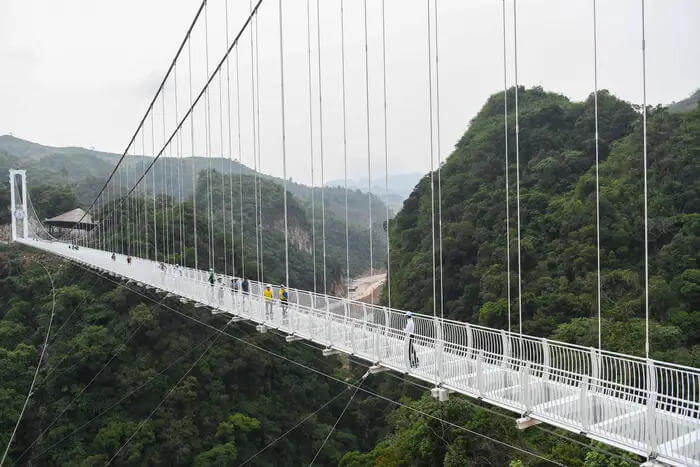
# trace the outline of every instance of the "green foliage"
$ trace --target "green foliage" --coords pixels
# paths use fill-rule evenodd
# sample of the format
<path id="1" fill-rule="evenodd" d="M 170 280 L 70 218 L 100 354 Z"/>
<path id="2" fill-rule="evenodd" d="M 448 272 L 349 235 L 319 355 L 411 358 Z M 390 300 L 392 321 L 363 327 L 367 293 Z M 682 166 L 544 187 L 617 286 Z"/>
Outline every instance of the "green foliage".
<path id="1" fill-rule="evenodd" d="M 23 404 L 39 355 L 51 310 L 51 292 L 45 272 L 30 258 L 38 258 L 51 269 L 56 286 L 56 313 L 46 359 L 9 455 L 11 466 L 43 429 L 49 428 L 18 463 L 39 465 L 104 465 L 135 432 L 129 444 L 118 453 L 116 465 L 230 465 L 248 458 L 339 392 L 344 386 L 312 375 L 301 368 L 261 352 L 237 340 L 220 337 L 211 345 L 216 333 L 108 281 L 33 250 L 19 247 L 11 249 L 5 260 L 13 262 L 22 257 L 18 267 L 0 269 L 9 273 L 0 277 L 0 283 L 7 294 L 0 295 L 0 445 L 5 446 Z M 309 462 L 346 402 L 341 398 L 256 458 L 255 465 L 294 466 Z M 370 408 L 361 411 L 349 410 L 318 459 L 320 465 L 333 465 L 346 451 L 370 449 L 377 440 L 376 410 Z M 227 331 L 244 340 L 343 378 L 358 378 L 337 359 L 327 359 L 305 346 L 291 346 L 273 335 L 261 335 L 243 324 Z M 170 299 L 167 304 L 221 329 L 226 323 L 226 319 Z M 169 392 L 168 397 L 147 423 L 142 423 Z M 163 296 L 152 295 L 154 302 L 163 301 Z M 362 404 L 364 399 L 360 394 L 355 403 Z M 359 438 L 354 432 L 367 434 Z M 188 374 L 177 384 L 194 363 Z"/>
<path id="2" fill-rule="evenodd" d="M 597 345 L 597 312 L 594 121 L 592 96 L 580 103 L 538 88 L 520 89 L 520 203 L 523 331 L 534 335 L 557 338 L 584 345 Z M 507 327 L 509 308 L 513 325 L 517 325 L 518 296 L 516 214 L 514 124 L 512 112 L 509 118 L 510 235 L 511 305 L 507 301 L 503 92 L 492 96 L 471 123 L 442 168 L 443 267 L 445 316 L 500 328 Z M 700 344 L 697 311 L 700 307 L 700 275 L 697 264 L 700 224 L 700 172 L 696 161 L 700 158 L 700 109 L 680 114 L 669 114 L 664 108 L 650 108 L 648 122 L 649 154 L 649 222 L 651 346 L 655 358 L 672 357 L 677 361 L 698 366 L 693 347 Z M 644 279 L 641 131 L 638 109 L 604 91 L 599 94 L 601 243 L 603 340 L 605 349 L 643 355 Z M 392 304 L 401 308 L 432 312 L 431 232 L 430 177 L 426 174 L 391 224 Z M 513 108 L 514 89 L 508 91 L 509 108 Z"/>

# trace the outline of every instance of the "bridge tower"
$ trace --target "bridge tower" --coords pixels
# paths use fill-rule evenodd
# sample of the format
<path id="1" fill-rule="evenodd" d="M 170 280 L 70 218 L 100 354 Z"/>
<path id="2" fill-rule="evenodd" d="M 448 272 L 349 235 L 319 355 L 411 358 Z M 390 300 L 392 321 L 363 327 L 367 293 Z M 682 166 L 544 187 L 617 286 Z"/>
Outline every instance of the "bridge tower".
<path id="1" fill-rule="evenodd" d="M 10 179 L 11 205 L 10 209 L 11 215 L 11 240 L 16 242 L 17 236 L 17 222 L 22 221 L 22 235 L 24 239 L 28 239 L 28 222 L 27 215 L 28 211 L 27 202 L 26 175 L 26 170 L 9 169 Z M 18 175 L 21 186 L 21 205 L 16 198 L 16 185 Z"/>

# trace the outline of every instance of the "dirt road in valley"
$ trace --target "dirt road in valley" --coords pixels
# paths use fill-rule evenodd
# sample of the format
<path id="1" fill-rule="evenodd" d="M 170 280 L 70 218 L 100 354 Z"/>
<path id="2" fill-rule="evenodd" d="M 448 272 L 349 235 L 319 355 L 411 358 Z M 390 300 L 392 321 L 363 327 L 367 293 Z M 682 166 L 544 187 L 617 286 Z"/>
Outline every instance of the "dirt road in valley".
<path id="1" fill-rule="evenodd" d="M 377 303 L 378 301 L 382 286 L 386 279 L 386 273 L 380 273 L 378 274 L 370 275 L 358 277 L 352 280 L 351 283 L 350 298 L 356 300 L 366 302 L 371 302 L 374 297 L 373 303 Z"/>

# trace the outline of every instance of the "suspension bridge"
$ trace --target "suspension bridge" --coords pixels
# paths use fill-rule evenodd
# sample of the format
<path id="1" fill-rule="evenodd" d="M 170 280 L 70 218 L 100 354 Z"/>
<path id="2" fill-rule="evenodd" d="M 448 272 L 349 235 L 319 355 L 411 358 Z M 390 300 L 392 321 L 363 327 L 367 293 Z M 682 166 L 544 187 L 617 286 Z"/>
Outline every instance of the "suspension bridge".
<path id="1" fill-rule="evenodd" d="M 648 458 L 647 464 L 700 465 L 700 370 L 649 358 L 649 316 L 648 255 L 645 249 L 645 306 L 647 325 L 644 358 L 604 350 L 598 335 L 599 347 L 585 347 L 523 334 L 521 304 L 520 180 L 518 135 L 517 10 L 514 0 L 512 16 L 515 109 L 504 108 L 505 139 L 507 144 L 509 117 L 515 117 L 516 197 L 517 310 L 508 310 L 508 329 L 495 329 L 445 318 L 442 300 L 442 221 L 440 171 L 440 103 L 438 55 L 438 1 L 426 1 L 427 68 L 430 135 L 433 315 L 412 313 L 413 330 L 407 330 L 410 312 L 391 307 L 391 289 L 385 306 L 328 294 L 326 283 L 326 227 L 324 198 L 323 65 L 321 58 L 320 2 L 306 1 L 306 27 L 310 161 L 313 188 L 313 168 L 320 161 L 321 226 L 323 291 L 295 289 L 290 281 L 285 73 L 285 11 L 281 0 L 251 2 L 235 33 L 232 28 L 228 1 L 203 0 L 164 78 L 119 161 L 90 206 L 65 235 L 53 236 L 38 219 L 27 193 L 27 174 L 19 169 L 11 171 L 12 241 L 42 250 L 116 278 L 231 317 L 256 323 L 259 333 L 274 329 L 285 333 L 287 342 L 303 339 L 322 345 L 326 356 L 343 352 L 371 363 L 370 373 L 396 371 L 431 384 L 433 396 L 444 402 L 451 393 L 462 394 L 517 413 L 519 429 L 543 422 Z M 260 30 L 268 31 L 261 22 L 275 25 L 277 73 L 279 160 L 282 169 L 283 243 L 284 271 L 281 281 L 288 293 L 288 303 L 265 296 L 263 228 L 263 199 L 268 181 L 262 175 L 261 97 Z M 372 177 L 370 125 L 367 0 L 363 4 L 365 127 L 369 192 L 368 198 L 370 267 L 372 271 Z M 344 1 L 339 0 L 339 18 L 343 153 L 347 193 L 347 100 Z M 380 0 L 380 50 L 383 112 L 379 121 L 384 133 L 382 152 L 387 162 L 385 2 Z M 246 156 L 253 167 L 253 193 L 244 193 L 242 171 L 228 174 L 228 193 L 223 173 Z M 218 63 L 210 63 L 213 21 L 220 20 L 218 42 L 225 45 Z M 646 78 L 644 74 L 644 210 L 646 239 Z M 502 1 L 504 92 L 508 92 L 506 69 L 506 2 Z M 598 250 L 598 316 L 600 322 L 600 216 L 596 210 Z M 203 157 L 209 165 L 204 177 L 195 177 L 194 156 Z M 244 225 L 244 195 L 254 211 L 254 225 Z M 346 195 L 346 278 L 349 289 L 350 261 Z M 598 112 L 596 103 L 596 208 L 598 204 Z M 592 45 L 597 53 L 595 0 L 592 1 Z M 255 272 L 246 271 L 245 253 L 255 251 Z M 192 180 L 184 179 L 184 157 L 192 158 Z M 222 168 L 221 193 L 216 192 L 213 167 Z M 254 277 L 246 291 L 238 285 L 240 277 Z M 508 224 L 508 291 L 510 295 L 510 229 Z M 205 192 L 204 213 L 195 198 Z M 182 212 L 190 196 L 192 216 Z M 597 95 L 597 57 L 592 90 Z M 281 286 L 273 286 L 272 297 L 279 297 Z M 244 226 L 254 233 L 254 241 L 244 234 Z M 511 164 L 506 146 L 504 168 Z M 511 205 L 506 188 L 506 209 Z"/>

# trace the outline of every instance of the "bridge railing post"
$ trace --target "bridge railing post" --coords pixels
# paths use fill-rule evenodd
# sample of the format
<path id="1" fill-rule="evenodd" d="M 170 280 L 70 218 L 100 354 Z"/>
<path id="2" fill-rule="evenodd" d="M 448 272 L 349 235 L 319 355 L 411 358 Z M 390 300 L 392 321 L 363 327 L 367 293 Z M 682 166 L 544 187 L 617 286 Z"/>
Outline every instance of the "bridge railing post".
<path id="1" fill-rule="evenodd" d="M 443 330 L 444 322 L 437 317 L 433 319 L 434 327 L 434 350 L 436 366 L 435 365 L 436 371 L 435 377 L 437 386 L 443 382 L 443 369 L 444 347 L 444 343 Z"/>
<path id="2" fill-rule="evenodd" d="M 473 343 L 473 331 L 471 326 L 469 323 L 465 323 L 466 337 L 466 354 L 467 358 L 471 359 L 475 358 L 475 355 Z"/>
<path id="3" fill-rule="evenodd" d="M 583 375 L 579 383 L 578 411 L 580 415 L 581 424 L 583 432 L 587 432 L 590 428 L 589 391 L 589 380 L 591 378 L 587 375 Z"/>
<path id="4" fill-rule="evenodd" d="M 332 338 L 331 327 L 332 327 L 330 311 L 328 297 L 324 295 L 325 309 L 325 321 L 326 335 L 327 345 L 332 345 L 331 336 Z"/>
<path id="5" fill-rule="evenodd" d="M 380 360 L 380 344 L 379 340 L 380 336 L 380 323 L 375 323 L 376 312 L 374 309 L 372 312 L 373 324 L 370 328 L 370 332 L 372 337 L 372 349 L 373 359 L 375 363 Z M 363 302 L 363 310 L 364 320 L 365 326 L 367 326 L 368 318 L 367 308 Z M 383 313 L 386 313 L 386 307 L 383 307 Z M 366 327 L 365 329 L 365 337 L 366 335 Z"/>
<path id="6" fill-rule="evenodd" d="M 484 385 L 483 362 L 483 350 L 479 349 L 476 355 L 476 387 L 477 393 L 481 396 L 483 396 L 485 391 Z"/>
<path id="7" fill-rule="evenodd" d="M 521 365 L 519 370 L 521 391 L 521 402 L 525 414 L 530 413 L 532 405 L 531 389 L 532 391 L 530 373 L 531 367 L 531 363 L 528 361 Z"/>
<path id="8" fill-rule="evenodd" d="M 501 383 L 504 388 L 508 386 L 508 367 L 511 362 L 512 351 L 511 347 L 510 338 L 509 334 L 504 330 L 500 330 L 502 345 L 502 358 L 500 366 L 501 366 Z M 522 370 L 523 366 L 523 362 L 521 360 L 520 369 Z M 522 355 L 520 357 L 522 360 Z"/>
<path id="9" fill-rule="evenodd" d="M 346 299 L 342 299 L 343 306 L 344 320 L 344 327 L 343 325 L 345 340 L 350 342 L 350 347 L 353 353 L 355 353 L 355 326 L 353 322 L 348 320 L 349 310 L 349 305 Z"/>
<path id="10" fill-rule="evenodd" d="M 551 360 L 550 347 L 547 339 L 542 339 L 541 341 L 543 356 L 543 365 L 542 374 L 541 378 L 546 382 L 549 378 L 551 370 Z"/>
<path id="11" fill-rule="evenodd" d="M 658 396 L 657 387 L 656 367 L 652 360 L 647 359 L 646 364 L 646 412 L 645 417 L 647 444 L 648 453 L 652 455 L 656 453 L 658 445 L 658 436 L 656 424 L 656 405 Z"/>

